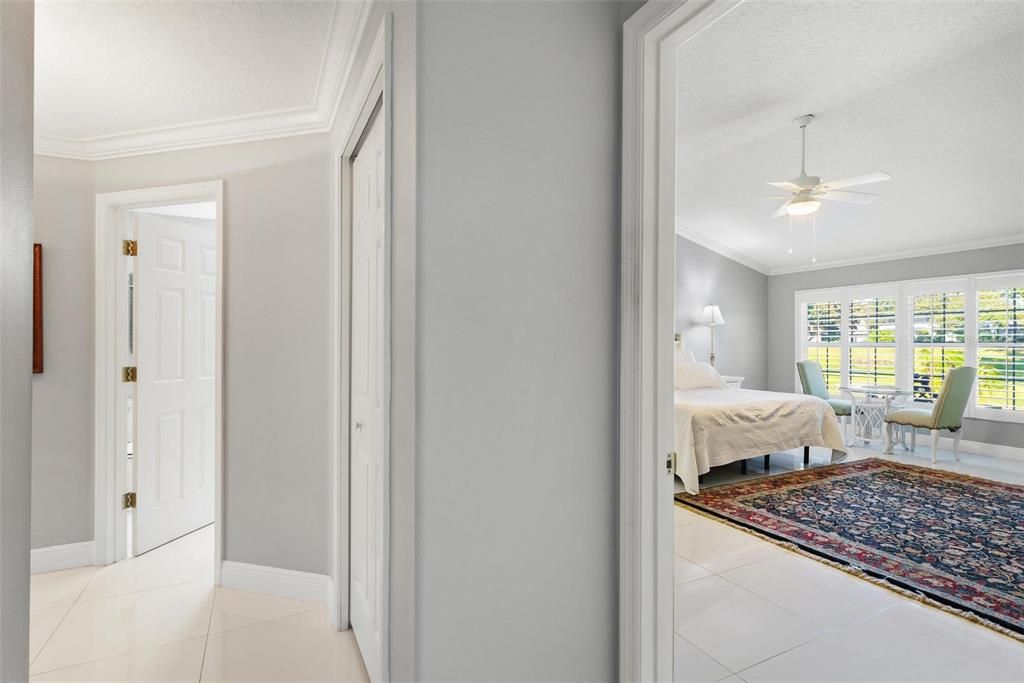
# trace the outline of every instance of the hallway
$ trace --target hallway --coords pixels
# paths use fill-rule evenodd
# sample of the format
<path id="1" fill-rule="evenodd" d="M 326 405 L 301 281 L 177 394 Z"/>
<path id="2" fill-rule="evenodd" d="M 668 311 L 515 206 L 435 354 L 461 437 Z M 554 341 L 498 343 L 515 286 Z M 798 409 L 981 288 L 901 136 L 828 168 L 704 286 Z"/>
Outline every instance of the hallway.
<path id="1" fill-rule="evenodd" d="M 105 567 L 90 567 L 33 575 L 31 598 L 31 681 L 366 681 L 366 673 L 351 631 L 335 632 L 323 605 L 213 586 L 213 528 L 212 524 L 142 556 Z"/>

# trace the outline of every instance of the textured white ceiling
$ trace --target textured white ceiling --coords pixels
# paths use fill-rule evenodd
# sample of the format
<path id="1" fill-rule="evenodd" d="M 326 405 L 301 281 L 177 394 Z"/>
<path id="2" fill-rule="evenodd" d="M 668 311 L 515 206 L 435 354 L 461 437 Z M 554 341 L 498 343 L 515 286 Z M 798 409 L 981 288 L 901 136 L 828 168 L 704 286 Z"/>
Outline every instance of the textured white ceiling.
<path id="1" fill-rule="evenodd" d="M 808 172 L 828 179 L 881 169 L 893 173 L 893 181 L 859 188 L 883 196 L 869 207 L 826 203 L 818 213 L 817 266 L 974 244 L 1001 243 L 1024 236 L 1024 2 L 791 2 L 750 0 L 681 48 L 680 63 L 677 223 L 685 232 L 777 272 L 810 264 L 809 221 L 795 222 L 796 253 L 788 255 L 788 219 L 769 219 L 779 201 L 726 208 L 739 202 L 775 194 L 765 181 L 790 179 L 799 173 L 799 132 L 790 120 L 811 111 L 819 117 L 808 130 Z"/>
<path id="2" fill-rule="evenodd" d="M 361 3 L 294 0 L 285 2 L 266 1 L 72 2 L 40 0 L 36 13 L 36 131 L 39 138 L 54 140 L 54 144 L 114 141 L 127 136 L 163 135 L 184 140 L 199 126 L 208 126 L 201 134 L 218 138 L 230 134 L 232 129 L 211 129 L 209 124 L 236 124 L 237 131 L 272 136 L 276 126 L 286 133 L 298 123 L 322 126 L 331 109 L 321 102 L 336 89 L 343 69 L 336 63 L 350 53 Z"/>

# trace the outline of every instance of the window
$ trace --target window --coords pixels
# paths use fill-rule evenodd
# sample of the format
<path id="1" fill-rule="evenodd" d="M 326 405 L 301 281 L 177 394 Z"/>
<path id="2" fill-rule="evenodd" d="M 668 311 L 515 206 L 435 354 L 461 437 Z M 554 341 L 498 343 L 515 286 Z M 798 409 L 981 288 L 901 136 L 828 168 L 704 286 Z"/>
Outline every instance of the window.
<path id="1" fill-rule="evenodd" d="M 966 416 L 983 419 L 1024 422 L 1024 271 L 953 278 L 897 282 L 822 290 L 797 292 L 796 358 L 819 361 L 830 393 L 838 396 L 845 385 L 897 385 L 911 390 L 913 402 L 932 405 L 941 393 L 944 378 L 951 369 L 965 365 L 978 368 L 978 377 Z"/>
<path id="2" fill-rule="evenodd" d="M 1004 287 L 992 289 L 979 288 L 977 292 L 977 332 L 978 336 L 977 363 L 978 371 L 977 406 L 985 409 L 1019 411 L 1024 410 L 1024 287 Z"/>
<path id="3" fill-rule="evenodd" d="M 841 382 L 842 352 L 841 313 L 842 309 L 840 301 L 824 302 L 809 302 L 805 304 L 804 313 L 806 336 L 806 359 L 817 361 L 822 369 L 826 384 L 830 392 L 837 392 Z"/>
<path id="4" fill-rule="evenodd" d="M 912 384 L 913 400 L 931 403 L 938 397 L 944 377 L 949 370 L 965 364 L 965 319 L 966 315 L 965 296 L 962 291 L 942 291 L 934 293 L 912 296 L 913 334 L 912 360 L 913 370 Z"/>
<path id="5" fill-rule="evenodd" d="M 896 325 L 897 297 L 876 297 L 850 299 L 848 306 L 848 322 L 849 338 L 848 361 L 850 383 L 855 384 L 882 384 L 891 385 L 896 383 Z"/>

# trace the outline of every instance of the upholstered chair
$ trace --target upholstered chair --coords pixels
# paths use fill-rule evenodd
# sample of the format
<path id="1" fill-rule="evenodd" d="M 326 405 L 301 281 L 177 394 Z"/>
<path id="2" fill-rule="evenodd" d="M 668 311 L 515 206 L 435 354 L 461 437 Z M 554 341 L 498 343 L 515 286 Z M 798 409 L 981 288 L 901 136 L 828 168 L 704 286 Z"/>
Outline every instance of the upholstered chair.
<path id="1" fill-rule="evenodd" d="M 796 362 L 798 373 L 804 394 L 816 396 L 826 401 L 832 408 L 837 417 L 844 423 L 844 427 L 848 427 L 852 418 L 852 401 L 836 398 L 832 398 L 829 393 L 820 364 L 815 361 L 805 360 Z M 850 441 L 844 429 L 844 441 Z"/>
<path id="2" fill-rule="evenodd" d="M 930 408 L 906 408 L 890 412 L 885 418 L 886 426 L 886 443 L 885 452 L 891 452 L 894 438 L 893 430 L 897 425 L 910 428 L 912 439 L 910 450 L 914 450 L 916 443 L 916 429 L 926 429 L 930 431 L 932 464 L 936 462 L 936 453 L 941 430 L 948 430 L 954 434 L 954 458 L 959 461 L 959 448 L 962 432 L 962 419 L 971 396 L 973 384 L 976 377 L 976 368 L 964 366 L 950 370 L 946 376 L 938 398 Z"/>

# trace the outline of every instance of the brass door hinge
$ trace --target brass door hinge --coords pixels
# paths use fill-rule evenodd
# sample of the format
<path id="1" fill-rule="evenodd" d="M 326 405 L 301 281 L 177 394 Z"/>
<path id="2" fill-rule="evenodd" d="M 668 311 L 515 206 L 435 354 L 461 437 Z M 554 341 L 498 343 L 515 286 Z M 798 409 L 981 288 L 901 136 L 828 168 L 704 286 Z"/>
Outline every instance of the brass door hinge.
<path id="1" fill-rule="evenodd" d="M 666 460 L 666 471 L 670 474 L 674 474 L 676 467 L 676 460 L 677 456 L 676 452 L 671 452 L 668 456 Z"/>
<path id="2" fill-rule="evenodd" d="M 122 368 L 122 381 L 126 383 L 133 382 L 137 382 L 137 368 L 133 366 L 127 366 Z"/>
<path id="3" fill-rule="evenodd" d="M 138 250 L 138 245 L 136 240 L 123 240 L 122 247 L 123 255 L 128 256 L 137 256 Z"/>
<path id="4" fill-rule="evenodd" d="M 137 500 L 136 496 L 136 492 L 127 492 L 122 495 L 122 509 L 132 509 L 136 508 L 136 504 Z"/>

